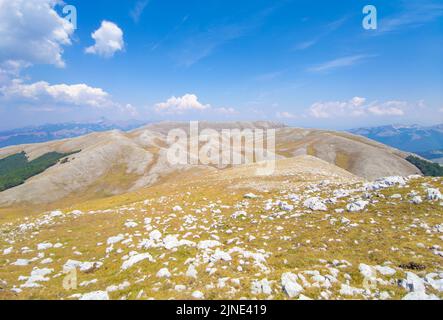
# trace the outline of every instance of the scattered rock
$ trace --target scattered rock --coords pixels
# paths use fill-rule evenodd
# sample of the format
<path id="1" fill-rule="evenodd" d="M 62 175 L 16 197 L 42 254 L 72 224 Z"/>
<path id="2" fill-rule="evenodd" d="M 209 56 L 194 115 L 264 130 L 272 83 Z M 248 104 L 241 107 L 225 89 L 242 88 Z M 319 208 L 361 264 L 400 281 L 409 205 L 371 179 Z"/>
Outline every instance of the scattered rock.
<path id="1" fill-rule="evenodd" d="M 414 196 L 411 201 L 413 204 L 421 204 L 423 201 L 421 197 L 419 196 Z"/>
<path id="2" fill-rule="evenodd" d="M 159 278 L 170 278 L 171 276 L 171 274 L 167 268 L 163 268 L 159 270 L 156 275 Z"/>
<path id="3" fill-rule="evenodd" d="M 303 287 L 297 283 L 297 279 L 298 279 L 297 275 L 296 275 L 292 273 L 288 272 L 283 274 L 282 273 L 281 280 L 282 287 L 285 293 L 291 298 L 293 298 L 297 296 L 303 291 Z"/>
<path id="4" fill-rule="evenodd" d="M 303 205 L 307 208 L 311 209 L 313 211 L 327 211 L 327 207 L 318 197 L 314 197 L 312 198 L 308 198 L 308 199 L 304 201 Z"/>
<path id="5" fill-rule="evenodd" d="M 252 282 L 251 287 L 251 293 L 255 295 L 263 294 L 267 295 L 271 295 L 272 293 L 271 283 L 266 279 L 261 279 L 263 280 L 256 280 Z"/>
<path id="6" fill-rule="evenodd" d="M 369 203 L 368 201 L 360 200 L 355 202 L 354 202 L 347 205 L 346 208 L 348 212 L 358 212 L 364 210 Z"/>
<path id="7" fill-rule="evenodd" d="M 87 293 L 82 295 L 79 299 L 80 300 L 109 300 L 109 296 L 107 292 L 105 291 L 95 291 L 93 292 Z"/>
<path id="8" fill-rule="evenodd" d="M 431 201 L 434 201 L 443 200 L 443 198 L 442 194 L 441 194 L 439 189 L 433 188 L 428 188 L 426 191 L 427 195 L 427 199 Z"/>
<path id="9" fill-rule="evenodd" d="M 192 293 L 192 297 L 196 299 L 204 299 L 204 294 L 200 291 L 195 291 Z"/>
<path id="10" fill-rule="evenodd" d="M 153 262 L 155 261 L 149 253 L 145 253 L 141 254 L 136 254 L 130 257 L 128 260 L 124 261 L 121 267 L 122 270 L 126 270 L 130 268 L 134 265 L 142 261 L 147 260 L 151 262 Z"/>
<path id="11" fill-rule="evenodd" d="M 220 246 L 221 246 L 221 243 L 219 241 L 213 240 L 203 240 L 205 241 L 200 241 L 198 244 L 198 248 L 201 249 L 206 249 L 215 247 Z"/>

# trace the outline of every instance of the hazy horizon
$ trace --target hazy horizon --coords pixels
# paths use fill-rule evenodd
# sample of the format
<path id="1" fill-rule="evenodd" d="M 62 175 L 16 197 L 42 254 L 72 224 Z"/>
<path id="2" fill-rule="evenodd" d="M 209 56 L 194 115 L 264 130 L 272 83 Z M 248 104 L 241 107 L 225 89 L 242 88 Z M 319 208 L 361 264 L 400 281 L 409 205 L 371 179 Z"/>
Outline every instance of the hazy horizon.
<path id="1" fill-rule="evenodd" d="M 129 119 L 118 121 L 120 120 L 113 120 L 102 117 L 100 118 L 82 121 L 78 120 L 55 122 L 44 122 L 35 124 L 31 124 L 17 127 L 14 126 L 10 127 L 0 128 L 0 132 L 4 132 L 29 128 L 29 129 L 47 126 L 75 124 L 90 124 L 99 123 L 103 121 L 112 124 L 134 124 L 135 128 L 154 123 L 158 123 L 172 121 L 183 122 L 194 121 L 194 120 L 159 120 L 155 121 L 151 120 L 145 120 L 138 118 Z M 412 123 L 383 123 L 372 125 L 335 128 L 324 126 L 323 127 L 317 126 L 305 126 L 297 125 L 297 123 L 291 123 L 276 119 L 273 122 L 281 123 L 289 127 L 296 127 L 310 129 L 320 129 L 344 131 L 363 128 L 372 128 L 388 126 L 401 127 L 401 126 L 408 127 L 416 126 L 425 127 L 431 127 L 443 125 L 442 121 L 428 124 Z M 249 120 L 195 120 L 196 121 L 207 122 L 230 122 L 243 121 L 247 122 L 268 121 L 261 119 Z"/>

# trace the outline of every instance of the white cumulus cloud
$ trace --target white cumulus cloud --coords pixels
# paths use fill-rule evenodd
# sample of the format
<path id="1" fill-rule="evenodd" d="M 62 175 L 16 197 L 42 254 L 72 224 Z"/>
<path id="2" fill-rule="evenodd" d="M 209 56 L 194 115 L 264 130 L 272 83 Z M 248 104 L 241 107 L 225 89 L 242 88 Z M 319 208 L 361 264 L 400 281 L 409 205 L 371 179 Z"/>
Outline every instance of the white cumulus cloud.
<path id="1" fill-rule="evenodd" d="M 37 0 L 33 1 L 25 0 L 0 0 L 0 62 L 15 60 L 33 64 L 51 64 L 62 68 L 65 64 L 62 58 L 63 46 L 70 45 L 71 41 L 70 37 L 74 31 L 73 25 L 65 19 L 59 16 L 53 8 L 61 2 L 53 0 Z"/>
<path id="2" fill-rule="evenodd" d="M 366 98 L 359 97 L 355 97 L 351 99 L 350 103 L 355 106 L 358 107 L 362 106 L 366 101 Z"/>
<path id="3" fill-rule="evenodd" d="M 408 103 L 404 101 L 397 101 L 393 100 L 380 103 L 376 101 L 368 103 L 366 99 L 361 97 L 355 97 L 347 101 L 338 101 L 316 102 L 308 109 L 308 114 L 313 117 L 326 119 L 327 118 L 347 117 L 368 116 L 372 115 L 375 116 L 401 116 L 405 115 L 405 110 L 408 106 Z"/>
<path id="4" fill-rule="evenodd" d="M 90 36 L 95 40 L 95 44 L 85 49 L 85 53 L 95 54 L 106 58 L 111 57 L 118 51 L 122 51 L 124 47 L 123 32 L 115 23 L 107 21 L 102 21 L 100 28 L 95 31 Z"/>
<path id="5" fill-rule="evenodd" d="M 309 114 L 315 118 L 329 118 L 333 117 L 350 115 L 355 116 L 363 115 L 365 111 L 363 107 L 364 99 L 365 98 L 355 97 L 348 101 L 339 101 L 319 102 L 315 102 L 309 109 Z"/>
<path id="6" fill-rule="evenodd" d="M 158 103 L 155 105 L 156 111 L 162 113 L 181 114 L 187 111 L 198 110 L 202 110 L 209 109 L 211 106 L 208 104 L 204 104 L 200 102 L 195 94 L 186 94 L 181 97 L 176 97 L 174 96 L 170 98 L 165 102 Z"/>
<path id="7" fill-rule="evenodd" d="M 75 84 L 71 85 L 65 84 L 59 84 L 51 85 L 45 81 L 41 81 L 29 84 L 24 83 L 20 80 L 17 79 L 12 81 L 10 85 L 6 86 L 0 88 L 0 95 L 4 99 L 19 102 L 24 102 L 30 104 L 44 105 L 49 104 L 60 104 L 72 106 L 87 106 L 96 108 L 113 107 L 117 107 L 116 103 L 112 101 L 110 95 L 102 89 L 100 88 L 91 87 L 85 84 Z"/>
<path id="8" fill-rule="evenodd" d="M 64 114 L 75 114 L 79 108 L 95 109 L 97 113 L 119 111 L 126 115 L 134 115 L 138 112 L 132 105 L 115 102 L 105 90 L 82 83 L 74 84 L 51 84 L 45 81 L 37 81 L 31 82 L 29 76 L 22 75 L 24 69 L 41 64 L 48 64 L 64 68 L 63 49 L 71 44 L 71 38 L 74 31 L 73 25 L 67 20 L 57 14 L 57 6 L 64 6 L 63 0 L 0 0 L 0 104 L 3 112 L 8 112 L 12 115 L 25 110 L 33 112 L 43 111 L 60 112 Z M 97 43 L 89 51 L 107 56 L 123 48 L 123 32 L 113 23 L 103 22 L 101 28 L 92 34 Z"/>
<path id="9" fill-rule="evenodd" d="M 372 106 L 368 107 L 368 112 L 378 116 L 384 116 L 382 115 L 393 116 L 401 116 L 405 114 L 404 109 L 405 108 L 407 107 L 407 103 L 403 101 L 388 101 L 381 104 L 374 103 Z"/>
<path id="10" fill-rule="evenodd" d="M 29 67 L 30 64 L 26 62 L 22 61 L 14 60 L 6 60 L 8 61 L 0 62 L 0 87 L 4 86 L 9 84 L 13 78 L 15 78 L 19 77 L 20 73 L 21 70 L 27 67 Z"/>

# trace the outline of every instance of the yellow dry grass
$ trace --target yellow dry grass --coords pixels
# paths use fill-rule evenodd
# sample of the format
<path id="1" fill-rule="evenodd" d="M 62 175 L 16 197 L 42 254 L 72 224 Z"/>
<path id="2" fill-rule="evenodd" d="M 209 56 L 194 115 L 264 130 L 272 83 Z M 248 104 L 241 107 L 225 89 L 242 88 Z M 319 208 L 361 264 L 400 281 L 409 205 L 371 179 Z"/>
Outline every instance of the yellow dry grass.
<path id="1" fill-rule="evenodd" d="M 391 285 L 380 285 L 378 289 L 387 291 L 392 299 L 400 299 L 406 292 L 395 283 L 406 275 L 399 265 L 414 262 L 424 265 L 426 269 L 419 274 L 442 270 L 442 258 L 431 251 L 430 247 L 443 243 L 436 233 L 429 234 L 421 227 L 411 227 L 419 222 L 433 226 L 442 223 L 443 208 L 439 203 L 426 201 L 418 205 L 389 198 L 394 194 L 401 194 L 404 200 L 412 190 L 423 190 L 422 183 L 439 188 L 442 179 L 413 179 L 407 188 L 388 188 L 377 193 L 377 203 L 360 213 L 337 213 L 333 210 L 346 206 L 345 199 L 328 205 L 328 212 L 310 212 L 297 203 L 294 209 L 299 215 L 288 218 L 269 218 L 270 213 L 262 208 L 265 199 L 279 199 L 291 192 L 302 193 L 308 183 L 290 175 L 259 178 L 260 182 L 278 185 L 274 190 L 259 190 L 238 186 L 242 180 L 209 170 L 186 171 L 158 185 L 130 193 L 98 199 L 85 199 L 73 206 L 70 199 L 67 205 L 59 204 L 64 216 L 33 231 L 17 233 L 18 224 L 38 219 L 43 214 L 33 214 L 26 220 L 21 211 L 9 211 L 8 219 L 1 222 L 0 250 L 13 246 L 15 251 L 8 255 L 0 255 L 0 280 L 5 282 L 0 290 L 0 299 L 69 299 L 74 294 L 106 289 L 109 285 L 118 285 L 126 281 L 130 283 L 129 287 L 110 293 L 112 299 L 190 299 L 194 290 L 201 290 L 208 299 L 269 298 L 263 295 L 252 295 L 251 281 L 266 278 L 273 282 L 273 299 L 288 299 L 281 289 L 280 278 L 283 272 L 299 273 L 308 270 L 317 270 L 324 274 L 331 272 L 322 261 L 347 260 L 352 266 L 341 268 L 337 279 L 344 283 L 348 274 L 352 279 L 350 285 L 361 288 L 363 279 L 358 269 L 358 264 L 381 265 L 387 262 L 398 270 L 393 278 L 385 278 Z M 249 260 L 233 252 L 231 261 L 218 261 L 214 265 L 217 269 L 214 274 L 208 274 L 205 264 L 198 266 L 198 279 L 185 277 L 187 260 L 199 254 L 199 248 L 183 246 L 171 251 L 163 248 L 139 249 L 136 244 L 149 235 L 143 224 L 144 218 L 152 218 L 151 225 L 165 236 L 169 234 L 197 242 L 217 237 L 225 250 L 238 246 L 252 252 L 263 250 L 271 255 L 265 260 L 269 273 L 259 269 Z M 64 277 L 62 266 L 69 259 L 84 261 L 103 261 L 103 267 L 89 273 L 78 273 L 78 283 L 97 279 L 96 283 L 73 290 L 65 290 L 62 285 Z M 14 292 L 9 289 L 22 286 L 19 276 L 28 276 L 34 267 L 55 269 L 48 282 L 41 282 L 41 287 Z M 40 264 L 41 258 L 27 266 L 19 267 L 10 264 L 18 259 L 31 259 L 37 257 L 36 245 L 43 242 L 62 243 L 64 247 L 47 249 L 44 258 L 51 258 L 52 262 L 45 265 Z M 151 254 L 156 262 L 142 262 L 125 271 L 121 270 L 123 256 L 134 250 Z M 106 254 L 106 239 L 121 233 L 133 241 L 126 244 L 118 243 L 110 254 Z M 121 170 L 101 182 L 114 186 L 126 182 Z M 324 289 L 311 286 L 302 293 L 316 299 Z M 165 266 L 174 275 L 169 279 L 158 279 L 155 274 Z M 340 286 L 336 282 L 330 289 L 332 299 L 350 298 L 339 294 Z M 217 279 L 224 278 L 239 279 L 239 284 L 228 281 L 225 288 L 217 288 Z M 184 228 L 186 215 L 192 215 L 198 219 L 193 228 Z M 244 210 L 250 215 L 246 218 L 232 219 L 231 214 L 238 210 Z M 340 222 L 340 218 L 346 218 L 359 226 L 348 227 Z M 138 223 L 136 228 L 127 228 L 123 225 L 129 219 Z M 243 196 L 252 190 L 259 198 L 245 200 Z M 181 293 L 174 290 L 176 284 L 184 285 L 188 288 Z M 83 211 L 83 215 L 77 216 L 68 213 L 75 209 Z M 184 208 L 184 212 L 174 212 L 172 208 L 178 205 Z M 20 251 L 25 247 L 32 249 L 28 254 Z M 321 192 L 325 198 L 330 189 Z M 13 238 L 14 244 L 4 241 Z M 196 214 L 196 209 L 207 209 Z M 344 183 L 342 187 L 352 187 Z"/>

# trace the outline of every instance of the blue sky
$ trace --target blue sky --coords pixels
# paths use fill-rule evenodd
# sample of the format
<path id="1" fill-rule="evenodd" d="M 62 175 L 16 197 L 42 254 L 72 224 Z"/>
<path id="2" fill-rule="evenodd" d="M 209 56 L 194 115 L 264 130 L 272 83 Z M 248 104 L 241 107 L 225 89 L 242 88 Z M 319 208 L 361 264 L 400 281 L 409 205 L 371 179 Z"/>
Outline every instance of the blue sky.
<path id="1" fill-rule="evenodd" d="M 222 0 L 200 1 L 145 0 L 129 1 L 65 1 L 77 9 L 77 29 L 73 31 L 64 19 L 54 18 L 53 11 L 63 18 L 63 5 L 52 0 L 0 0 L 0 91 L 0 129 L 52 122 L 93 120 L 103 116 L 113 120 L 137 118 L 148 121 L 171 120 L 275 120 L 298 126 L 338 129 L 394 123 L 430 124 L 443 122 L 443 6 L 442 1 L 356 1 L 306 1 Z M 369 3 L 377 8 L 377 30 L 364 30 L 362 8 Z M 18 23 L 14 12 L 20 12 L 22 20 Z"/>

